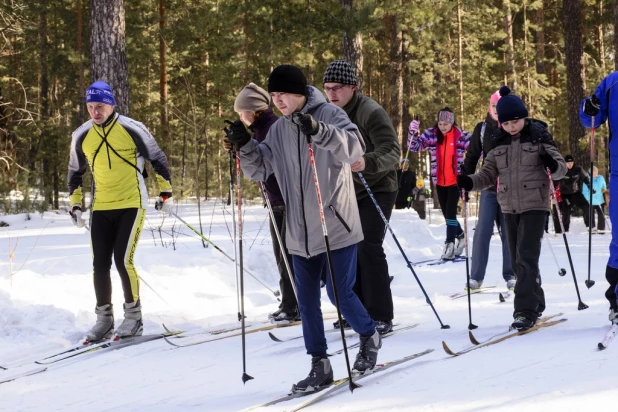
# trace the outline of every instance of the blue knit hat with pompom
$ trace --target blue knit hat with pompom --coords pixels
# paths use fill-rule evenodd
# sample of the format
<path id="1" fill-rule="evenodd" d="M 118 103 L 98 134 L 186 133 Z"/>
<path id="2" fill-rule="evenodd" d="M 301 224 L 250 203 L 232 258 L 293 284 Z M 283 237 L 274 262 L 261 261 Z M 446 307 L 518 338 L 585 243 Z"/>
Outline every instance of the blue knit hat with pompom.
<path id="1" fill-rule="evenodd" d="M 501 97 L 497 104 L 496 108 L 498 115 L 498 121 L 502 123 L 513 120 L 524 119 L 528 117 L 528 112 L 521 98 L 515 95 L 511 94 L 511 91 L 508 86 L 502 86 L 499 91 Z"/>

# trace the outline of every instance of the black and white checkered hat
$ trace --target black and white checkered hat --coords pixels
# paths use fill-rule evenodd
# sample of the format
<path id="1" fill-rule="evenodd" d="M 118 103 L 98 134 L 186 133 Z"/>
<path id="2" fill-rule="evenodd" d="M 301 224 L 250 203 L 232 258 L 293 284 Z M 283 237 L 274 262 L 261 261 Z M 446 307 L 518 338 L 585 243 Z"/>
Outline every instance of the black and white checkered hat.
<path id="1" fill-rule="evenodd" d="M 323 83 L 338 83 L 348 85 L 356 85 L 357 81 L 353 67 L 347 62 L 343 60 L 335 60 L 329 64 L 324 75 L 323 79 Z"/>

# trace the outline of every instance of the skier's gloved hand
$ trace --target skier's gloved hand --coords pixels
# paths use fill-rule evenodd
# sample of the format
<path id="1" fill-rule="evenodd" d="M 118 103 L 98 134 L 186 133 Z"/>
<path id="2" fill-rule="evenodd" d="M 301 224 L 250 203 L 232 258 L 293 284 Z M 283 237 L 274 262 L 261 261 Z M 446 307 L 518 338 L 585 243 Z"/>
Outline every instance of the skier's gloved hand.
<path id="1" fill-rule="evenodd" d="M 584 108 L 583 110 L 584 114 L 588 115 L 592 117 L 598 115 L 600 108 L 600 101 L 597 97 L 597 96 L 593 94 L 593 95 L 585 99 L 584 104 Z"/>
<path id="2" fill-rule="evenodd" d="M 409 128 L 409 134 L 407 135 L 417 135 L 420 128 L 420 123 L 418 120 L 414 120 L 410 123 Z"/>
<path id="3" fill-rule="evenodd" d="M 558 168 L 558 163 L 545 149 L 544 145 L 542 144 L 541 143 L 539 150 L 539 155 L 543 163 L 545 168 L 549 168 L 550 171 L 553 175 Z"/>
<path id="4" fill-rule="evenodd" d="M 71 220 L 74 226 L 81 228 L 85 226 L 85 222 L 82 218 L 82 211 L 80 206 L 76 205 L 75 205 L 69 213 L 70 213 L 72 219 Z"/>
<path id="5" fill-rule="evenodd" d="M 173 206 L 173 203 L 171 199 L 172 195 L 170 192 L 161 192 L 158 199 L 155 203 L 155 209 L 166 215 L 171 215 Z"/>
<path id="6" fill-rule="evenodd" d="M 312 136 L 318 134 L 320 130 L 320 123 L 314 119 L 312 115 L 308 113 L 294 113 L 293 116 L 295 123 L 299 125 L 302 133 L 308 136 Z"/>
<path id="7" fill-rule="evenodd" d="M 457 175 L 457 185 L 460 190 L 464 190 L 467 192 L 471 191 L 473 187 L 473 182 L 472 180 L 469 176 L 461 174 L 463 175 Z"/>
<path id="8" fill-rule="evenodd" d="M 229 124 L 229 130 L 228 137 L 229 141 L 234 145 L 237 152 L 252 138 L 243 123 L 239 120 L 232 122 L 228 120 L 224 121 Z M 225 141 L 224 144 L 225 147 Z"/>

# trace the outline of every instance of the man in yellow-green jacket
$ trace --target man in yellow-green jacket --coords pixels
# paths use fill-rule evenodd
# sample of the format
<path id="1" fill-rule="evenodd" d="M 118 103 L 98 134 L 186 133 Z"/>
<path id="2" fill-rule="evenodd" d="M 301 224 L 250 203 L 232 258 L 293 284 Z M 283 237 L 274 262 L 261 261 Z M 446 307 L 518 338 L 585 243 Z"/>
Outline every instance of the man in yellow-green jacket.
<path id="1" fill-rule="evenodd" d="M 167 158 L 145 126 L 141 123 L 115 112 L 115 101 L 111 87 L 103 81 L 96 81 L 86 90 L 86 100 L 88 111 L 92 119 L 82 125 L 73 133 L 68 168 L 68 184 L 72 208 L 70 213 L 75 227 L 85 227 L 82 217 L 82 179 L 88 164 L 93 176 L 90 235 L 93 254 L 93 278 L 97 302 L 95 310 L 97 321 L 94 327 L 84 336 L 84 341 L 94 342 L 110 338 L 114 335 L 114 321 L 110 272 L 113 255 L 116 267 L 121 278 L 124 295 L 124 320 L 115 332 L 118 337 L 141 335 L 143 330 L 141 307 L 139 294 L 140 282 L 134 264 L 134 254 L 142 230 L 148 198 L 148 193 L 144 180 L 146 176 L 145 159 L 151 163 L 156 173 L 160 191 L 155 207 L 163 213 L 171 213 L 172 203 L 171 199 L 172 193 L 170 174 Z"/>

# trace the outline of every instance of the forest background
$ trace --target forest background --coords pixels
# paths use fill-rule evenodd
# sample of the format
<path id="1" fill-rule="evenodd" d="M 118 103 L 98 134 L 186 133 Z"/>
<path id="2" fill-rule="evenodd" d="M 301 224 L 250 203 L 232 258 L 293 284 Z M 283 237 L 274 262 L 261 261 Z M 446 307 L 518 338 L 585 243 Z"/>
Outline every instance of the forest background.
<path id="1" fill-rule="evenodd" d="M 469 131 L 486 116 L 489 96 L 505 83 L 524 99 L 531 116 L 546 121 L 563 154 L 572 153 L 579 164 L 589 166 L 589 132 L 580 125 L 578 117 L 579 101 L 594 91 L 600 80 L 618 67 L 618 0 L 131 0 L 64 0 L 60 1 L 0 0 L 0 213 L 57 209 L 65 186 L 71 132 L 88 119 L 84 98 L 85 88 L 96 79 L 107 80 L 114 88 L 119 112 L 145 123 L 169 158 L 175 198 L 228 197 L 228 157 L 221 145 L 223 119 L 237 119 L 232 107 L 236 94 L 251 81 L 265 88 L 270 70 L 282 63 L 300 66 L 311 84 L 321 89 L 323 72 L 330 61 L 343 57 L 356 67 L 363 93 L 378 101 L 389 114 L 403 144 L 407 137 L 407 124 L 417 115 L 423 128 L 433 126 L 438 109 L 448 105 L 455 111 L 458 124 Z M 604 126 L 596 132 L 596 163 L 606 176 L 608 127 Z M 402 157 L 409 156 L 413 169 L 426 176 L 428 166 L 420 155 L 404 151 Z M 246 182 L 245 196 L 257 196 L 256 186 Z M 155 179 L 147 179 L 152 194 L 156 192 Z M 22 201 L 14 202 L 16 190 L 25 194 Z"/>

